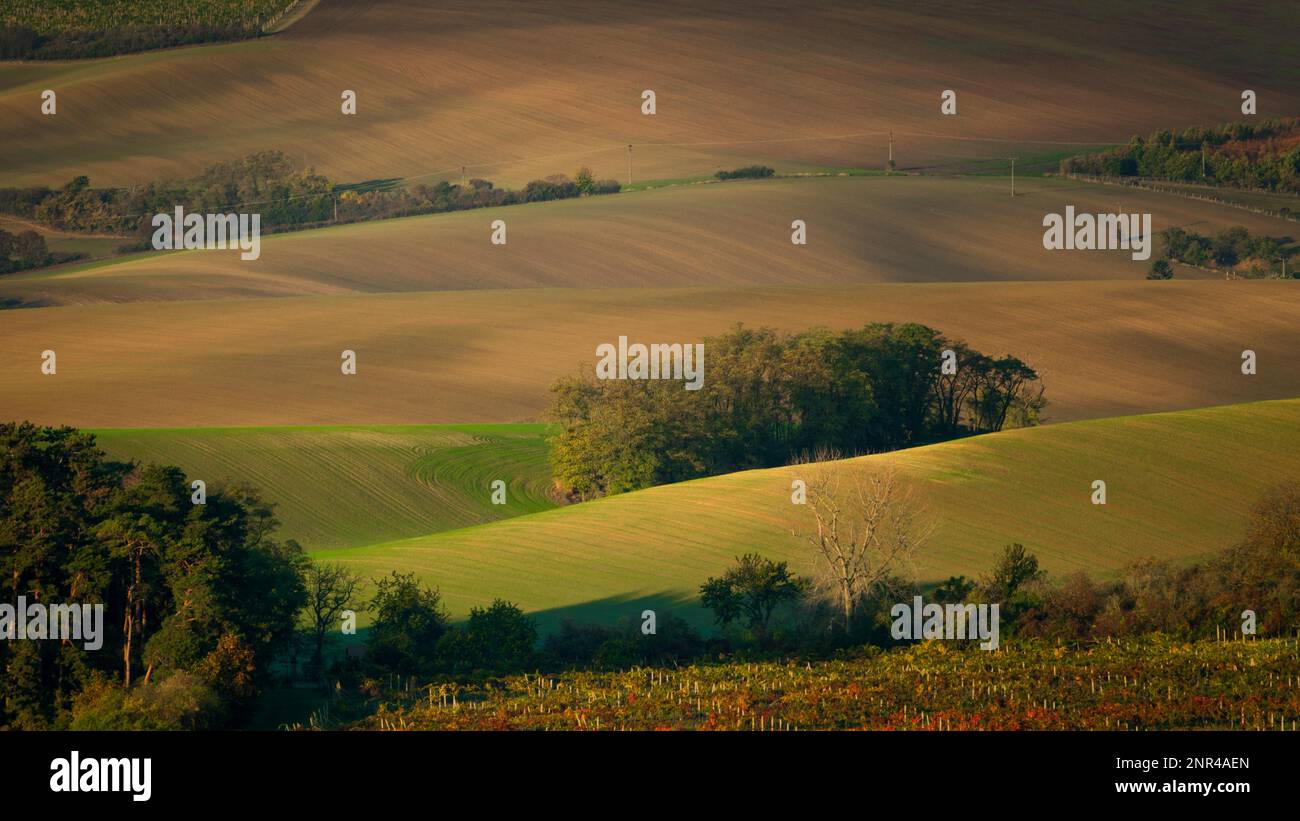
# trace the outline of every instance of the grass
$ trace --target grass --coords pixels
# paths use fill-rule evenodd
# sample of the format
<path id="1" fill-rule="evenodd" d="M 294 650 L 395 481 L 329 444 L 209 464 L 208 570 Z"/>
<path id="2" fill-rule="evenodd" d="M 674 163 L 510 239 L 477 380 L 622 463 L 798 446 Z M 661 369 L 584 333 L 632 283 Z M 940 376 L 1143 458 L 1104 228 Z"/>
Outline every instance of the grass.
<path id="1" fill-rule="evenodd" d="M 1273 483 L 1300 478 L 1300 399 L 1082 422 L 1006 432 L 836 463 L 836 470 L 894 463 L 914 482 L 936 528 L 916 567 L 917 580 L 931 583 L 959 573 L 973 578 L 987 572 L 1004 544 L 1022 542 L 1052 575 L 1080 570 L 1107 575 L 1142 557 L 1186 561 L 1224 549 L 1241 536 L 1250 506 Z M 790 502 L 791 483 L 803 469 L 786 467 L 733 474 L 650 489 L 464 529 L 334 553 L 331 557 L 368 576 L 411 571 L 439 589 L 454 616 L 502 596 L 533 612 L 546 629 L 565 617 L 599 622 L 638 617 L 644 607 L 663 608 L 704 626 L 709 618 L 693 601 L 699 585 L 749 550 L 792 562 L 798 572 L 810 571 L 808 551 L 790 532 L 810 514 Z M 1091 483 L 1098 478 L 1107 482 L 1108 504 L 1099 507 L 1090 503 Z"/>
<path id="2" fill-rule="evenodd" d="M 1245 77 L 1273 113 L 1294 113 L 1300 105 L 1300 61 L 1290 39 L 1297 17 L 1287 5 L 1233 7 L 1232 22 L 1251 37 L 1224 40 L 1222 8 L 1207 0 L 1179 4 L 1178 12 L 1137 26 L 1115 25 L 1131 9 L 1117 0 L 1079 6 L 1058 0 L 1035 5 L 1031 12 L 952 2 L 930 9 L 898 0 L 866 6 L 827 2 L 796 8 L 763 7 L 735 0 L 671 4 L 665 8 L 581 2 L 558 8 L 529 8 L 511 0 L 394 1 L 380 4 L 322 3 L 288 31 L 264 41 L 136 55 L 95 62 L 76 72 L 57 66 L 0 65 L 0 164 L 7 184 L 60 183 L 85 172 L 98 184 L 126 185 L 194 173 L 204 161 L 281 147 L 336 179 L 458 176 L 460 166 L 507 187 L 586 164 L 600 177 L 625 177 L 627 143 L 636 144 L 634 175 L 646 179 L 690 178 L 745 164 L 879 167 L 886 159 L 889 131 L 895 132 L 895 156 L 901 169 L 1028 152 L 1045 140 L 1122 144 L 1135 133 L 1236 119 Z M 42 118 L 31 86 L 59 90 L 59 115 Z M 958 91 L 958 117 L 939 115 L 939 94 L 948 87 Z M 341 90 L 359 91 L 357 116 L 339 114 Z M 659 94 L 656 116 L 640 114 L 640 93 L 650 87 Z M 1115 94 L 1117 72 L 1125 78 L 1126 94 Z"/>
<path id="3" fill-rule="evenodd" d="M 283 538 L 293 538 L 310 551 L 350 547 L 470 525 L 544 510 L 556 506 L 547 494 L 549 478 L 543 425 L 460 425 L 96 430 L 99 444 L 112 458 L 181 466 L 191 479 L 204 479 L 210 487 L 238 482 L 250 484 L 276 505 Z M 491 504 L 491 483 L 498 478 L 507 482 L 506 505 Z"/>

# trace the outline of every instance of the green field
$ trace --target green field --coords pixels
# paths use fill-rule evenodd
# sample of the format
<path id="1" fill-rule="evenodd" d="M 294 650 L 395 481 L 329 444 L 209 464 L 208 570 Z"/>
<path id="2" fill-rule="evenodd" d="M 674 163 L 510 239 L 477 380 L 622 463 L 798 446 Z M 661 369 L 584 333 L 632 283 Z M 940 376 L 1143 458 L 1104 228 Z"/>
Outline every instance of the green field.
<path id="1" fill-rule="evenodd" d="M 276 505 L 283 538 L 294 538 L 309 551 L 349 547 L 460 527 L 540 511 L 556 505 L 547 495 L 549 476 L 542 425 L 466 425 L 94 430 L 100 445 L 113 458 L 181 466 L 191 479 L 204 479 L 210 487 L 237 482 L 251 484 Z M 490 485 L 496 478 L 507 482 L 507 504 L 492 505 Z"/>
<path id="2" fill-rule="evenodd" d="M 1300 399 L 1082 422 L 1010 431 L 839 463 L 840 467 L 890 462 L 916 481 L 937 528 L 917 564 L 918 581 L 933 582 L 953 574 L 982 575 L 1005 543 L 1019 541 L 1031 549 L 1051 574 L 1080 570 L 1106 575 L 1143 556 L 1186 561 L 1224 549 L 1240 536 L 1251 504 L 1270 485 L 1300 476 Z M 368 576 L 414 571 L 441 591 L 454 616 L 502 596 L 535 613 L 545 628 L 563 617 L 602 621 L 637 615 L 646 606 L 667 608 L 703 626 L 709 619 L 692 601 L 700 582 L 724 569 L 738 554 L 756 550 L 807 571 L 806 552 L 789 533 L 802 512 L 789 502 L 790 487 L 799 467 L 752 471 L 670 485 L 470 528 L 332 553 L 331 557 Z M 1107 481 L 1108 505 L 1092 506 L 1089 498 L 1093 479 Z"/>

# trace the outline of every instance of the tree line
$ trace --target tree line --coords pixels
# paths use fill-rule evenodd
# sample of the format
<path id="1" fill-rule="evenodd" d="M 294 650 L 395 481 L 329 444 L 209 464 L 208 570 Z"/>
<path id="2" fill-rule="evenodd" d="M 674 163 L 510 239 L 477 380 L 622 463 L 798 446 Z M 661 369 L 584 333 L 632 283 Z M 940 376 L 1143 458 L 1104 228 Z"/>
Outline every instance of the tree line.
<path id="1" fill-rule="evenodd" d="M 1161 257 L 1153 261 L 1150 279 L 1172 279 L 1171 261 L 1234 272 L 1248 278 L 1281 277 L 1291 252 L 1283 245 L 1283 240 L 1262 235 L 1252 235 L 1244 226 L 1234 226 L 1208 236 L 1176 227 L 1169 228 L 1157 233 L 1163 245 Z M 1298 275 L 1293 266 L 1286 276 L 1293 278 Z"/>
<path id="2" fill-rule="evenodd" d="M 45 238 L 34 230 L 24 230 L 15 234 L 0 228 L 0 274 L 11 273 L 68 261 L 84 257 L 85 253 L 75 252 L 53 252 L 48 248 Z"/>
<path id="3" fill-rule="evenodd" d="M 975 601 L 1002 602 L 1003 635 L 1075 640 L 1160 633 L 1188 640 L 1213 638 L 1219 635 L 1242 636 L 1243 615 L 1250 610 L 1257 635 L 1286 635 L 1300 627 L 1300 484 L 1292 482 L 1275 486 L 1263 494 L 1251 509 L 1243 538 L 1205 561 L 1189 564 L 1143 559 L 1130 564 L 1116 579 L 1099 582 L 1080 569 L 1052 581 L 1039 568 L 1037 559 L 1019 543 L 1007 546 L 989 578 L 975 583 L 960 577 L 947 579 L 935 592 L 940 600 L 950 602 Z"/>
<path id="4" fill-rule="evenodd" d="M 1242 540 L 1202 562 L 1187 564 L 1143 559 L 1133 562 L 1114 579 L 1099 582 L 1080 569 L 1053 580 L 1040 567 L 1038 558 L 1020 543 L 1005 545 L 987 574 L 975 580 L 956 575 L 927 588 L 908 578 L 900 561 L 864 562 L 880 571 L 857 588 L 846 622 L 837 584 L 825 585 L 827 565 L 815 563 L 810 576 L 798 576 L 787 565 L 753 553 L 738 557 L 734 565 L 700 587 L 701 603 L 711 611 L 730 645 L 812 655 L 862 643 L 885 647 L 898 643 L 890 635 L 890 607 L 918 595 L 935 604 L 999 604 L 1001 636 L 1081 641 L 1113 637 L 1159 634 L 1190 640 L 1242 635 L 1247 611 L 1254 616 L 1250 627 L 1260 636 L 1288 635 L 1300 626 L 1300 482 L 1270 488 L 1253 506 Z M 888 546 L 874 548 L 877 560 L 886 557 Z"/>
<path id="5" fill-rule="evenodd" d="M 775 174 L 775 170 L 771 167 L 760 165 L 753 165 L 730 170 L 721 170 L 715 173 L 715 177 L 720 180 L 745 179 L 759 179 L 770 178 Z"/>
<path id="6" fill-rule="evenodd" d="M 0 641 L 0 725 L 17 728 L 100 727 L 105 712 L 135 717 L 125 726 L 195 728 L 234 721 L 248 709 L 272 662 L 293 637 L 297 615 L 306 602 L 301 570 L 307 560 L 297 544 L 271 538 L 276 523 L 270 507 L 250 487 L 208 490 L 205 504 L 193 504 L 192 488 L 179 468 L 115 463 L 96 447 L 93 436 L 71 429 L 0 423 L 0 573 L 8 602 L 15 606 L 20 599 L 48 604 L 101 603 L 105 613 L 101 648 L 90 652 L 67 640 Z"/>
<path id="7" fill-rule="evenodd" d="M 616 180 L 596 180 L 589 169 L 580 167 L 573 180 L 561 174 L 529 182 L 520 190 L 503 189 L 486 180 L 472 178 L 462 185 L 445 181 L 402 188 L 395 179 L 356 185 L 340 185 L 311 169 L 303 169 L 280 151 L 261 151 L 236 160 L 214 163 L 191 179 L 152 182 L 128 188 L 93 188 L 87 176 L 78 176 L 57 190 L 44 186 L 0 188 L 0 212 L 16 215 L 59 230 L 121 234 L 136 238 L 118 251 L 149 250 L 153 215 L 172 212 L 178 205 L 192 213 L 223 213 L 245 211 L 260 213 L 262 230 L 270 232 L 323 225 L 570 198 L 618 192 L 621 186 Z"/>
<path id="8" fill-rule="evenodd" d="M 1146 137 L 1134 136 L 1128 145 L 1104 152 L 1064 158 L 1059 166 L 1062 173 L 1102 177 L 1139 177 L 1176 181 L 1201 182 L 1238 188 L 1283 192 L 1300 192 L 1300 145 L 1296 139 L 1300 132 L 1300 118 L 1268 119 L 1255 124 L 1240 122 L 1214 128 L 1192 127 L 1181 132 L 1157 131 Z"/>
<path id="9" fill-rule="evenodd" d="M 793 334 L 741 327 L 704 341 L 707 365 L 701 390 L 685 391 L 678 380 L 598 380 L 592 372 L 558 380 L 551 388 L 547 417 L 559 427 L 551 442 L 550 460 L 557 488 L 571 499 L 584 499 L 728 472 L 787 464 L 802 454 L 831 451 L 850 455 L 889 450 L 976 433 L 1036 424 L 1046 403 L 1038 373 L 1015 356 L 989 356 L 921 324 L 876 323 L 840 332 L 819 328 Z"/>

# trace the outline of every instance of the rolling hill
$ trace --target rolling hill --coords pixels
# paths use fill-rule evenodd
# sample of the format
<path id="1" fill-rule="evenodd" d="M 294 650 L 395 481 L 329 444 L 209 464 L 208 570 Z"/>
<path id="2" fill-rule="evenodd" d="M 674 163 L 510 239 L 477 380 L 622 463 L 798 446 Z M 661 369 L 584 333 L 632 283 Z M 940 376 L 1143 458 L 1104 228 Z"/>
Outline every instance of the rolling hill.
<path id="1" fill-rule="evenodd" d="M 936 528 L 917 565 L 917 579 L 932 582 L 956 573 L 974 577 L 986 572 L 1003 544 L 1023 542 L 1053 575 L 1082 569 L 1103 576 L 1143 557 L 1183 561 L 1218 551 L 1240 537 L 1251 503 L 1271 484 L 1300 478 L 1300 399 L 1098 420 L 1012 431 L 829 464 L 837 471 L 896 464 L 914 483 Z M 551 626 L 561 617 L 600 620 L 639 616 L 642 607 L 663 607 L 702 623 L 706 616 L 691 602 L 700 583 L 724 569 L 739 554 L 754 550 L 807 571 L 807 553 L 789 531 L 807 512 L 790 503 L 791 482 L 808 468 L 795 466 L 727 475 L 660 487 L 470 528 L 328 554 L 367 576 L 413 571 L 440 590 L 454 615 L 499 596 L 516 602 Z M 1108 504 L 1090 503 L 1091 483 L 1098 478 L 1107 482 Z"/>
<path id="2" fill-rule="evenodd" d="M 1176 281 L 1169 282 L 905 283 L 804 288 L 666 289 L 523 289 L 73 306 L 0 312 L 0 418 L 93 427 L 190 427 L 271 425 L 402 424 L 535 421 L 545 406 L 548 387 L 559 377 L 593 366 L 596 346 L 624 335 L 649 342 L 695 341 L 740 323 L 793 331 L 819 325 L 845 329 L 874 321 L 924 322 L 989 354 L 1013 352 L 1041 371 L 1047 390 L 1049 419 L 1059 421 L 1300 396 L 1300 371 L 1293 364 L 1300 333 L 1300 291 L 1289 281 Z M 1240 370 L 1242 350 L 1257 351 L 1259 374 L 1245 377 Z M 339 363 L 343 349 L 357 352 L 358 374 L 342 376 Z M 58 374 L 41 374 L 41 352 L 57 353 Z"/>
<path id="3" fill-rule="evenodd" d="M 123 429 L 94 431 L 100 447 L 116 459 L 181 466 L 191 479 L 202 479 L 212 488 L 222 484 L 245 483 L 258 489 L 266 501 L 274 502 L 281 525 L 278 537 L 296 539 L 307 551 L 349 547 L 471 525 L 555 507 L 547 494 L 550 475 L 541 425 L 457 425 L 445 426 L 272 427 L 233 429 Z M 490 502 L 492 481 L 506 481 L 506 504 L 496 506 Z"/>
<path id="4" fill-rule="evenodd" d="M 627 144 L 635 144 L 635 179 L 688 177 L 758 160 L 790 170 L 817 166 L 884 165 L 891 131 L 900 168 L 1010 156 L 1061 145 L 1123 142 L 1134 133 L 1237 119 L 1243 88 L 1257 91 L 1263 117 L 1300 111 L 1300 56 L 1293 47 L 1294 16 L 1285 5 L 1258 1 L 1233 4 L 1230 30 L 1220 5 L 1206 0 L 1137 9 L 1118 0 L 1079 5 L 1055 0 L 1028 9 L 949 1 L 932 4 L 820 2 L 784 9 L 733 0 L 609 3 L 581 0 L 539 6 L 515 1 L 325 0 L 283 34 L 252 41 L 147 53 L 96 61 L 0 64 L 0 184 L 60 184 L 82 173 L 98 184 L 127 185 L 191 175 L 207 162 L 280 147 L 339 180 L 459 177 L 460 168 L 510 186 L 586 162 L 601 176 L 626 178 Z M 38 96 L 46 88 L 59 92 L 59 114 L 41 116 Z M 959 93 L 956 118 L 938 113 L 943 89 Z M 344 89 L 358 92 L 358 113 L 350 118 L 339 113 Z M 658 93 L 655 116 L 640 113 L 642 90 Z"/>
<path id="5" fill-rule="evenodd" d="M 825 286 L 839 283 L 1142 279 L 1151 265 L 1126 251 L 1050 251 L 1042 248 L 1043 216 L 1073 205 L 1078 212 L 1151 212 L 1153 231 L 1176 226 L 1206 234 L 1239 224 L 1260 235 L 1292 237 L 1295 223 L 1193 199 L 1054 178 L 1019 179 L 1014 199 L 1007 178 L 878 176 L 787 179 L 704 184 L 553 202 L 373 222 L 263 237 L 260 259 L 242 262 L 237 251 L 192 251 L 127 258 L 111 264 L 76 265 L 0 278 L 0 302 L 36 305 L 545 287 L 612 288 L 787 286 Z M 498 218 L 508 223 L 508 245 L 495 247 L 489 241 L 491 223 Z M 790 226 L 795 218 L 807 223 L 808 245 L 792 245 Z M 1178 278 L 1207 278 L 1214 274 L 1180 265 Z"/>

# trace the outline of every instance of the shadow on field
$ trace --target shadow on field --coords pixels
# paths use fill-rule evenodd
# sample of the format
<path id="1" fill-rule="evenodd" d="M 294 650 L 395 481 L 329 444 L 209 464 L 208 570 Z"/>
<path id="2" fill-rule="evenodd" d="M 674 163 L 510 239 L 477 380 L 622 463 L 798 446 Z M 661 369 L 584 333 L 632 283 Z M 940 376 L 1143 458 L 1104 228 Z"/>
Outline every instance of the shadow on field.
<path id="1" fill-rule="evenodd" d="M 669 614 L 685 620 L 698 629 L 708 629 L 713 625 L 709 613 L 700 606 L 694 593 L 685 591 L 662 591 L 641 595 L 633 593 L 621 594 L 568 606 L 530 612 L 529 616 L 535 620 L 540 634 L 545 635 L 558 629 L 561 623 L 566 619 L 575 623 L 593 623 L 612 626 L 625 619 L 638 624 L 642 621 L 642 612 L 653 609 L 658 620 Z"/>
<path id="2" fill-rule="evenodd" d="M 45 307 L 54 304 L 47 300 L 24 300 L 16 298 L 0 297 L 0 310 Z"/>

